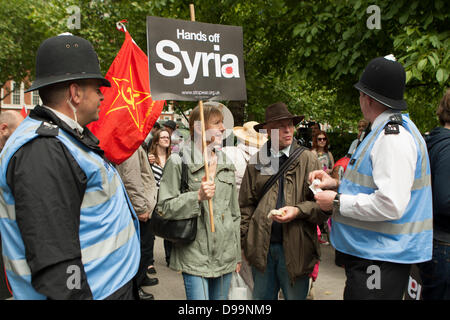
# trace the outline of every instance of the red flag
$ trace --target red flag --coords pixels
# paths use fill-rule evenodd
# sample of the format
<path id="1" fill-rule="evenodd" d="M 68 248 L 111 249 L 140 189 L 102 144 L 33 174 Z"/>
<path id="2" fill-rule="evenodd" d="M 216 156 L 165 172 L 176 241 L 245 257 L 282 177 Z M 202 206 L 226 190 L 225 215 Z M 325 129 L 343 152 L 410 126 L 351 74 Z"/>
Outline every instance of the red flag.
<path id="1" fill-rule="evenodd" d="M 136 45 L 128 31 L 123 26 L 122 30 L 125 34 L 125 40 L 120 50 L 105 76 L 111 83 L 111 87 L 101 87 L 104 98 L 100 106 L 99 119 L 87 126 L 100 141 L 100 146 L 105 152 L 106 157 L 114 163 L 120 164 L 132 155 L 142 143 L 161 114 L 165 100 L 153 101 L 150 93 L 148 59 L 145 53 Z"/>
<path id="2" fill-rule="evenodd" d="M 343 167 L 344 171 L 344 173 L 347 167 L 349 162 L 350 162 L 350 158 L 346 156 L 340 159 L 334 164 L 333 168 L 338 167 L 336 166 L 340 166 Z"/>
<path id="3" fill-rule="evenodd" d="M 24 119 L 25 118 L 26 118 L 28 114 L 25 106 L 24 105 L 20 112 Z"/>

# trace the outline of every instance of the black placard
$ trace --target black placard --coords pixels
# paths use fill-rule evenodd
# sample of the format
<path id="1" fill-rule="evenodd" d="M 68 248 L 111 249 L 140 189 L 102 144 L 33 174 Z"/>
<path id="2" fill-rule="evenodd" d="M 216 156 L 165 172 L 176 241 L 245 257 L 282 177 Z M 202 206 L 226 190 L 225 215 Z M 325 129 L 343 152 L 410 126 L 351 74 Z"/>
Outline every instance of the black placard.
<path id="1" fill-rule="evenodd" d="M 149 16 L 147 20 L 147 38 L 151 94 L 153 100 L 182 100 L 186 101 L 207 100 L 232 100 L 243 101 L 247 99 L 245 81 L 243 57 L 243 34 L 242 27 L 204 23 Z"/>

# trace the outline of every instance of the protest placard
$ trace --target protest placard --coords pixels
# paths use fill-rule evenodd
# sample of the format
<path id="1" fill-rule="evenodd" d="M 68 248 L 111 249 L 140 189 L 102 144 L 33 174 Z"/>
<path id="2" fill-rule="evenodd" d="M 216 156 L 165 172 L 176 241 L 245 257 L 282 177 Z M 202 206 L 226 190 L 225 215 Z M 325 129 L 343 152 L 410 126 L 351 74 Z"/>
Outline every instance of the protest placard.
<path id="1" fill-rule="evenodd" d="M 209 100 L 236 100 L 243 101 L 247 99 L 245 81 L 243 57 L 243 34 L 242 27 L 213 24 L 148 16 L 147 21 L 147 37 L 149 62 L 150 84 L 153 100 L 179 100 L 186 101 Z"/>

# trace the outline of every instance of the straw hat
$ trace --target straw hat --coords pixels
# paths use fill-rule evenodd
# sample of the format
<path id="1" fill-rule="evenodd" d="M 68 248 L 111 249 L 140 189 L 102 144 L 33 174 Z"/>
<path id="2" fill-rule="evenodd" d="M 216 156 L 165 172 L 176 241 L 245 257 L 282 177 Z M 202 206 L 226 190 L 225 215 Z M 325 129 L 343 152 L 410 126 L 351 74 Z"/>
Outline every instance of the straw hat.
<path id="1" fill-rule="evenodd" d="M 233 130 L 234 135 L 241 141 L 246 144 L 255 147 L 260 148 L 268 139 L 266 134 L 258 133 L 254 128 L 255 125 L 258 125 L 258 122 L 252 121 L 244 123 L 243 127 L 239 126 L 234 127 Z"/>

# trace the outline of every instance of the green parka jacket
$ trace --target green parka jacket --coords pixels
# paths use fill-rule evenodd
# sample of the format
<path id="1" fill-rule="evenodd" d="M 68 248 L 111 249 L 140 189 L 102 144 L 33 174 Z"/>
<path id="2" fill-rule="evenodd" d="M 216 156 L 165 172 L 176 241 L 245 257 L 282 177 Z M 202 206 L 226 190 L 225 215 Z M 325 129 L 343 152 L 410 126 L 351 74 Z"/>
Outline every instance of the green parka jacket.
<path id="1" fill-rule="evenodd" d="M 226 157 L 224 153 L 217 151 L 218 163 L 214 180 L 216 188 L 214 197 L 212 198 L 213 206 L 215 233 L 211 232 L 208 201 L 198 201 L 198 192 L 202 179 L 205 175 L 204 164 L 202 152 L 191 144 L 182 148 L 183 161 L 188 165 L 188 180 L 189 192 L 180 194 L 182 159 L 178 154 L 172 154 L 165 165 L 159 191 L 158 212 L 168 219 L 185 219 L 198 216 L 198 227 L 196 239 L 191 244 L 173 244 L 170 260 L 170 268 L 193 275 L 207 277 L 217 277 L 234 271 L 237 263 L 241 261 L 240 236 L 240 211 L 238 201 L 238 195 L 235 180 L 235 167 Z"/>
<path id="2" fill-rule="evenodd" d="M 285 206 L 294 206 L 300 209 L 299 217 L 282 225 L 284 254 L 287 268 L 291 282 L 295 281 L 299 277 L 310 274 L 320 257 L 320 250 L 317 233 L 317 225 L 327 220 L 329 216 L 321 210 L 314 200 L 314 196 L 307 181 L 309 173 L 314 170 L 321 170 L 320 165 L 315 155 L 306 149 L 288 168 L 284 174 L 284 194 Z M 268 152 L 267 142 L 258 153 L 253 156 L 250 160 L 243 178 L 240 190 L 239 199 L 242 219 L 241 224 L 241 243 L 246 257 L 251 265 L 264 273 L 267 263 L 267 257 L 270 243 L 272 220 L 267 217 L 269 212 L 276 206 L 279 185 L 278 180 L 261 199 L 260 193 L 265 183 L 270 177 L 270 175 L 260 173 L 271 164 L 264 164 L 268 158 L 261 153 Z M 294 141 L 291 146 L 290 155 L 299 145 Z"/>

